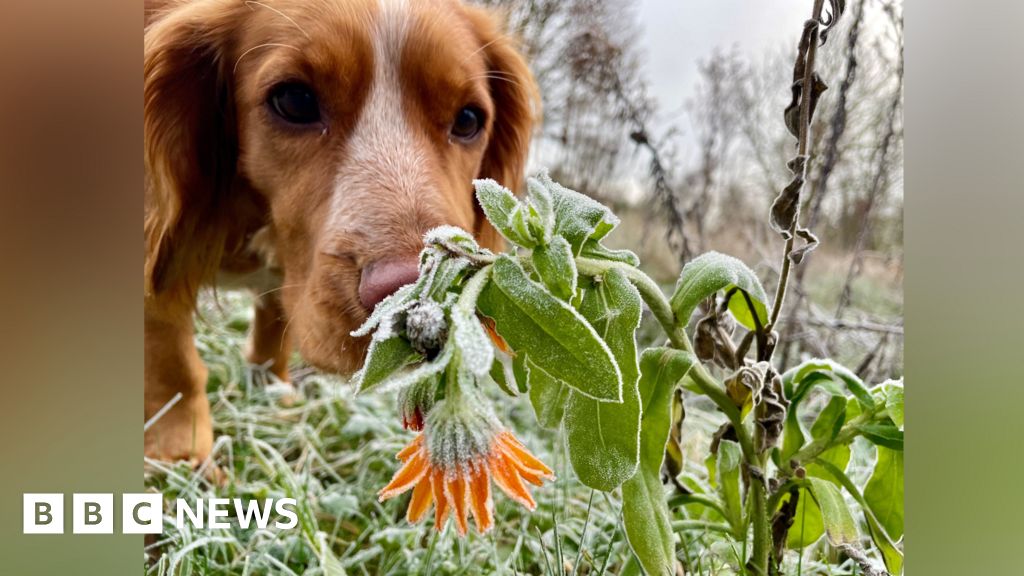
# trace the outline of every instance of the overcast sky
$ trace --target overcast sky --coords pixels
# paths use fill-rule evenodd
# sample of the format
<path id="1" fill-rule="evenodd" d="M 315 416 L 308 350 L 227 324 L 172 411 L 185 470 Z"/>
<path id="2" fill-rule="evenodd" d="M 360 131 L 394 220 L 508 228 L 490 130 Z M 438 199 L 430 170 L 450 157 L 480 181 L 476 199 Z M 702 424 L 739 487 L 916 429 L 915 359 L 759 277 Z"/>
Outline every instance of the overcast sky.
<path id="1" fill-rule="evenodd" d="M 736 46 L 744 53 L 758 57 L 767 49 L 792 43 L 795 51 L 795 43 L 803 22 L 810 16 L 812 2 L 805 0 L 638 0 L 638 16 L 646 64 L 645 76 L 662 112 L 668 114 L 678 111 L 692 94 L 697 79 L 698 61 L 708 56 L 717 46 L 726 49 Z"/>

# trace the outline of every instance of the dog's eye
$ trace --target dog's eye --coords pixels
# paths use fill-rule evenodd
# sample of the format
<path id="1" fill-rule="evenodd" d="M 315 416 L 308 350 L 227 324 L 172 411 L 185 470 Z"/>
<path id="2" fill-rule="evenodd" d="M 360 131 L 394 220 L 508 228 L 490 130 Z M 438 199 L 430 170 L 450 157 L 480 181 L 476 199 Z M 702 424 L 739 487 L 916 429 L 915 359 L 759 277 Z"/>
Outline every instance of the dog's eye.
<path id="1" fill-rule="evenodd" d="M 451 134 L 457 138 L 464 140 L 470 140 L 477 136 L 481 130 L 484 124 L 483 120 L 484 116 L 483 112 L 476 107 L 468 106 L 461 109 L 456 116 L 451 129 Z"/>
<path id="2" fill-rule="evenodd" d="M 268 104 L 273 111 L 284 120 L 296 124 L 311 124 L 320 120 L 320 110 L 315 94 L 308 86 L 298 83 L 284 83 L 276 86 L 272 89 L 268 97 Z"/>

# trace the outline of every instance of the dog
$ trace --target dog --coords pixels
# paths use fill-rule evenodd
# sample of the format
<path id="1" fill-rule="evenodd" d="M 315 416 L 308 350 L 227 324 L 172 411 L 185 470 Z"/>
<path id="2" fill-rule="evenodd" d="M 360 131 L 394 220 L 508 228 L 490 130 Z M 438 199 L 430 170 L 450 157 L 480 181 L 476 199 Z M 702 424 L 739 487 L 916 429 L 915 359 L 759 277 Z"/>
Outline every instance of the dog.
<path id="1" fill-rule="evenodd" d="M 247 357 L 286 381 L 292 345 L 313 366 L 333 373 L 349 374 L 360 366 L 368 342 L 349 336 L 381 299 L 416 278 L 423 233 L 445 223 L 472 231 L 483 246 L 500 249 L 501 238 L 487 222 L 473 195 L 472 179 L 492 178 L 515 190 L 521 182 L 531 137 L 539 114 L 538 90 L 522 53 L 491 11 L 452 0 L 175 0 L 147 3 L 144 42 L 145 284 L 145 455 L 153 459 L 204 461 L 214 441 L 206 390 L 207 372 L 194 345 L 193 320 L 197 291 L 204 285 L 251 288 L 257 295 Z"/>

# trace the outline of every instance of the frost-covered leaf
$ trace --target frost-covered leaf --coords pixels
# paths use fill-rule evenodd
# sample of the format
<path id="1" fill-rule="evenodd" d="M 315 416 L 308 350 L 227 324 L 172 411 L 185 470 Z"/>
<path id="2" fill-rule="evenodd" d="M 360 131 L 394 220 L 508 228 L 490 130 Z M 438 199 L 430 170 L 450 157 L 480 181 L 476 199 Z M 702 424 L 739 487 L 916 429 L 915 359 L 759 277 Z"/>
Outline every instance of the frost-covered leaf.
<path id="1" fill-rule="evenodd" d="M 904 427 L 904 387 L 902 381 L 894 381 L 890 380 L 873 388 L 872 391 L 877 401 L 885 405 L 885 413 L 901 431 Z"/>
<path id="2" fill-rule="evenodd" d="M 722 440 L 719 444 L 717 456 L 716 479 L 720 498 L 724 505 L 725 515 L 731 527 L 739 534 L 743 525 L 743 508 L 740 481 L 740 465 L 742 460 L 741 451 L 738 443 L 728 440 Z"/>
<path id="3" fill-rule="evenodd" d="M 793 517 L 794 521 L 787 536 L 787 547 L 792 549 L 799 550 L 817 541 L 826 532 L 821 516 L 821 510 L 807 489 L 801 488 L 797 508 Z M 835 482 L 833 474 L 828 470 L 833 469 L 842 471 L 846 469 L 851 456 L 851 450 L 849 445 L 839 445 L 826 450 L 813 461 L 805 465 L 806 475 Z"/>
<path id="4" fill-rule="evenodd" d="M 904 457 L 903 452 L 889 449 L 882 446 L 877 446 L 877 458 L 872 475 L 864 489 L 864 499 L 878 521 L 893 540 L 897 540 L 903 535 L 904 527 L 904 502 L 903 467 Z"/>
<path id="5" fill-rule="evenodd" d="M 838 487 L 833 483 L 823 479 L 812 477 L 808 477 L 811 493 L 821 512 L 821 516 L 829 542 L 834 546 L 849 545 L 857 545 L 859 540 L 859 533 L 851 512 Z"/>
<path id="6" fill-rule="evenodd" d="M 616 250 L 610 249 L 604 246 L 600 241 L 592 239 L 588 239 L 583 245 L 579 255 L 582 257 L 603 260 L 621 262 L 636 267 L 640 265 L 639 257 L 631 251 L 626 249 Z"/>
<path id="7" fill-rule="evenodd" d="M 579 311 L 590 323 L 612 352 L 621 371 L 623 387 L 621 403 L 600 402 L 574 392 L 570 396 L 565 413 L 565 423 L 571 462 L 579 480 L 589 487 L 604 491 L 611 491 L 633 475 L 637 470 L 641 411 L 638 385 L 639 371 L 634 333 L 640 322 L 642 301 L 639 293 L 620 270 L 612 269 L 587 290 Z"/>
<path id="8" fill-rule="evenodd" d="M 796 509 L 793 517 L 794 521 L 787 534 L 786 548 L 794 550 L 801 550 L 819 540 L 825 531 L 820 509 L 807 489 L 802 488 L 798 490 L 799 495 Z"/>
<path id="9" fill-rule="evenodd" d="M 671 526 L 669 512 L 661 479 L 661 469 L 671 424 L 671 398 L 678 382 L 688 373 L 695 359 L 687 352 L 665 348 L 652 348 L 643 352 L 640 364 L 641 371 L 640 388 L 642 411 L 640 442 L 640 461 L 637 473 L 622 485 L 623 511 L 623 522 L 628 542 L 633 552 L 649 576 L 670 576 L 675 574 L 674 535 Z"/>
<path id="10" fill-rule="evenodd" d="M 364 365 L 361 370 L 354 375 L 353 382 L 358 392 L 366 391 L 376 386 L 400 369 L 419 360 L 421 356 L 416 352 L 405 338 L 396 335 L 383 340 L 375 339 L 371 342 Z"/>
<path id="11" fill-rule="evenodd" d="M 575 262 L 570 245 L 562 236 L 554 236 L 548 245 L 537 246 L 532 253 L 532 260 L 538 275 L 543 283 L 554 295 L 563 300 L 569 301 L 576 291 L 577 279 L 577 274 Z"/>
<path id="12" fill-rule="evenodd" d="M 832 360 L 824 359 L 813 359 L 787 371 L 783 375 L 783 387 L 786 398 L 792 403 L 798 403 L 812 387 L 821 386 L 828 382 L 842 383 L 847 389 L 859 402 L 863 408 L 873 409 L 874 401 L 870 392 L 861 379 L 848 369 Z"/>
<path id="13" fill-rule="evenodd" d="M 573 308 L 550 294 L 544 287 L 530 280 L 519 264 L 504 254 L 494 263 L 491 279 L 483 290 L 478 301 L 479 310 L 494 321 L 497 333 L 516 351 L 526 352 L 532 362 L 551 375 L 584 395 L 603 401 L 622 402 L 622 381 L 620 372 L 608 347 L 581 315 Z"/>
<path id="14" fill-rule="evenodd" d="M 693 312 L 702 301 L 720 290 L 728 291 L 735 287 L 745 292 L 750 298 L 762 326 L 767 325 L 768 317 L 765 303 L 767 299 L 764 289 L 757 277 L 745 264 L 736 258 L 715 252 L 708 252 L 687 263 L 682 271 L 671 300 L 672 308 L 679 322 L 687 323 Z M 754 317 L 742 294 L 736 292 L 729 301 L 729 308 L 735 318 L 748 329 L 755 329 Z"/>
<path id="15" fill-rule="evenodd" d="M 876 517 L 871 506 L 852 481 L 845 473 L 845 462 L 840 465 L 834 464 L 819 457 L 815 464 L 816 468 L 820 468 L 830 475 L 830 479 L 842 485 L 857 501 L 860 505 L 868 525 L 871 537 L 876 547 L 880 553 L 887 568 L 891 574 L 898 576 L 903 573 L 903 554 L 896 546 L 893 539 L 887 534 L 885 529 Z M 899 511 L 902 515 L 902 492 L 900 497 Z M 808 473 L 811 474 L 812 468 L 808 466 Z M 902 476 L 902 462 L 899 467 Z M 901 480 L 900 489 L 902 490 L 902 477 Z M 857 405 L 851 402 L 852 407 Z"/>
<path id="16" fill-rule="evenodd" d="M 554 231 L 555 219 L 553 201 L 550 191 L 534 179 L 527 181 L 529 203 L 532 208 L 531 221 L 534 236 L 543 246 L 552 241 Z"/>
<path id="17" fill-rule="evenodd" d="M 406 366 L 390 373 L 385 377 L 367 385 L 365 378 L 366 366 L 352 377 L 359 393 L 364 392 L 370 389 L 375 389 L 382 392 L 398 390 L 410 385 L 420 382 L 444 371 L 454 354 L 454 346 L 449 342 L 433 360 Z"/>
<path id="18" fill-rule="evenodd" d="M 365 322 L 358 328 L 350 333 L 352 337 L 365 337 L 383 324 L 385 319 L 392 317 L 397 313 L 412 305 L 425 282 L 422 277 L 414 284 L 401 287 L 391 295 L 386 297 L 379 303 L 375 307 Z M 385 330 L 390 330 L 390 327 L 385 327 Z"/>
<path id="19" fill-rule="evenodd" d="M 494 350 L 491 341 L 476 314 L 476 303 L 480 293 L 489 278 L 489 269 L 483 269 L 467 281 L 458 300 L 451 310 L 455 344 L 460 354 L 460 365 L 477 377 L 487 374 L 491 369 L 494 359 Z"/>
<path id="20" fill-rule="evenodd" d="M 514 244 L 530 248 L 536 243 L 531 239 L 525 224 L 525 219 L 520 201 L 510 191 L 491 179 L 474 180 L 477 199 L 488 220 L 504 237 Z M 520 226 L 515 226 L 517 218 L 520 222 Z"/>
<path id="21" fill-rule="evenodd" d="M 528 180 L 528 185 L 532 187 L 541 186 L 548 190 L 551 196 L 554 214 L 554 234 L 563 236 L 572 247 L 574 255 L 578 256 L 585 241 L 589 239 L 599 240 L 618 225 L 619 219 L 606 207 L 589 197 L 554 183 L 547 174 L 542 174 Z"/>
<path id="22" fill-rule="evenodd" d="M 571 391 L 569 387 L 563 384 L 526 359 L 525 364 L 528 376 L 529 386 L 529 397 L 539 423 L 543 428 L 556 429 L 561 425 Z"/>

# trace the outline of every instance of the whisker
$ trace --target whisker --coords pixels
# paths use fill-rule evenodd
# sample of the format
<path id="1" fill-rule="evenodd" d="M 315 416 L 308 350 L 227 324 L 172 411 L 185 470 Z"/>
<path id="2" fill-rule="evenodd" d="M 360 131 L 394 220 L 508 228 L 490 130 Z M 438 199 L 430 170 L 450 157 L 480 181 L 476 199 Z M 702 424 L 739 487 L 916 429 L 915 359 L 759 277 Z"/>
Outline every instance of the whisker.
<path id="1" fill-rule="evenodd" d="M 504 39 L 511 38 L 511 35 L 506 33 L 498 36 L 492 40 L 486 43 L 476 50 L 470 54 L 460 62 L 460 65 L 463 64 L 471 58 L 494 44 Z"/>
<path id="2" fill-rule="evenodd" d="M 246 55 L 255 50 L 267 47 L 279 47 L 286 48 L 300 52 L 302 52 L 294 46 L 285 44 L 271 43 L 264 43 L 266 44 L 261 44 L 248 49 L 241 54 L 237 60 L 233 68 L 233 74 L 237 73 L 237 68 L 240 62 Z"/>
<path id="3" fill-rule="evenodd" d="M 254 10 L 252 5 L 257 5 L 267 9 L 279 15 L 284 18 L 292 24 L 304 34 L 308 40 L 311 40 L 311 36 L 293 19 L 277 9 L 261 2 L 254 0 L 249 0 L 244 3 L 252 10 Z"/>

